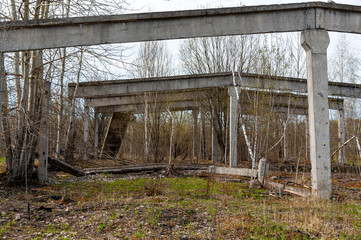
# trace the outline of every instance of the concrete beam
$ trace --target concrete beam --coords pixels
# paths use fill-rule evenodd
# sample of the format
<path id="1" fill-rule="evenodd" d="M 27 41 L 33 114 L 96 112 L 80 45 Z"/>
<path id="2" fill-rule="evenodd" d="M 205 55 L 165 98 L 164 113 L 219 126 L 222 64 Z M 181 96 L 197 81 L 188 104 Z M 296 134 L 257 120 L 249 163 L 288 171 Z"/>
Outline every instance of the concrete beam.
<path id="1" fill-rule="evenodd" d="M 127 95 L 138 94 L 146 92 L 160 92 L 164 91 L 169 92 L 170 88 L 174 91 L 202 89 L 208 88 L 232 86 L 232 73 L 220 73 L 216 74 L 185 75 L 168 77 L 139 79 L 116 80 L 108 81 L 84 82 L 79 84 L 76 97 L 81 98 L 118 97 L 122 95 Z M 243 88 L 248 88 L 260 90 L 275 91 L 285 91 L 301 93 L 307 93 L 307 80 L 298 78 L 280 77 L 268 76 L 253 74 L 242 74 L 242 84 L 238 84 Z M 361 85 L 357 84 L 342 83 L 336 82 L 329 82 L 328 93 L 329 96 L 334 96 L 354 98 L 360 98 L 361 94 Z M 75 83 L 70 83 L 69 88 L 75 88 Z"/>
<path id="2" fill-rule="evenodd" d="M 192 110 L 199 107 L 199 103 L 194 101 L 184 101 L 182 102 L 160 103 L 149 103 L 149 108 L 151 112 L 152 109 L 156 109 L 163 112 L 167 111 L 167 109 L 170 109 L 171 111 L 175 111 Z M 139 104 L 119 105 L 98 107 L 94 109 L 98 113 L 108 113 L 121 112 L 125 113 L 127 112 L 140 113 L 144 113 L 144 104 L 142 103 L 137 103 Z M 164 106 L 159 106 L 159 104 L 161 104 Z"/>
<path id="3" fill-rule="evenodd" d="M 191 90 L 187 91 L 181 91 L 163 92 L 148 94 L 148 103 L 158 103 L 165 104 L 173 102 L 192 101 L 202 100 L 206 98 L 206 91 L 203 90 L 199 91 L 194 91 Z M 113 97 L 108 97 L 86 98 L 85 104 L 90 107 L 96 108 L 97 107 L 111 106 L 124 105 L 129 105 L 143 103 L 145 102 L 144 94 L 138 94 L 136 93 L 132 95 L 124 95 Z"/>
<path id="4" fill-rule="evenodd" d="M 243 168 L 236 168 L 218 167 L 210 166 L 209 169 L 209 173 L 215 174 L 226 175 L 231 175 L 248 177 L 252 177 L 257 178 L 258 173 L 257 170 L 253 169 Z"/>
<path id="5" fill-rule="evenodd" d="M 233 35 L 302 31 L 308 29 L 323 29 L 342 32 L 361 33 L 361 7 L 333 3 L 313 2 L 311 3 L 304 3 L 242 7 L 164 12 L 104 16 L 58 19 L 23 21 L 12 21 L 0 23 L 0 35 L 2 39 L 0 46 L 0 52 L 6 52 L 65 47 L 106 44 L 161 40 Z"/>

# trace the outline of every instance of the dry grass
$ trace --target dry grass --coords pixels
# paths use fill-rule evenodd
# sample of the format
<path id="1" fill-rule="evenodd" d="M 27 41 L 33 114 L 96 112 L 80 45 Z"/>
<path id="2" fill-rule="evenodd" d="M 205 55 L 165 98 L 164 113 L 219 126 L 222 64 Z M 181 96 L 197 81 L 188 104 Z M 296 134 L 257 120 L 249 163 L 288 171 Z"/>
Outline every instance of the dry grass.
<path id="1" fill-rule="evenodd" d="M 175 177 L 161 178 L 157 175 L 145 177 L 134 177 L 123 179 L 115 179 L 110 176 L 102 176 L 77 182 L 69 182 L 31 190 L 32 220 L 26 219 L 26 210 L 23 190 L 1 189 L 0 206 L 0 237 L 7 239 L 181 239 L 345 239 L 361 239 L 361 206 L 360 199 L 322 202 L 287 195 L 272 197 L 267 190 L 257 188 L 249 192 L 246 178 L 243 183 L 216 182 L 212 179 L 192 177 Z"/>

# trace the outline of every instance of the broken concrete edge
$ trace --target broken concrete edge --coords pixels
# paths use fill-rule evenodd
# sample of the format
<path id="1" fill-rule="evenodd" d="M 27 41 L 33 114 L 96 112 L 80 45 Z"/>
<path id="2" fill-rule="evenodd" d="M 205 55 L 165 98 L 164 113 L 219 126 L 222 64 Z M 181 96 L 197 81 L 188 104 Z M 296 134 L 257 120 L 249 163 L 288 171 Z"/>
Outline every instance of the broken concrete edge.
<path id="1" fill-rule="evenodd" d="M 77 177 L 80 177 L 85 176 L 85 172 L 75 167 L 60 160 L 58 160 L 54 158 L 48 157 L 48 161 L 49 165 L 50 165 L 65 172 L 69 173 Z"/>
<path id="2" fill-rule="evenodd" d="M 207 170 L 209 165 L 180 165 L 174 164 L 170 165 L 166 164 L 156 164 L 152 165 L 145 165 L 131 166 L 112 168 L 105 168 L 89 169 L 85 169 L 85 174 L 87 175 L 102 174 L 122 174 L 139 172 L 154 171 L 154 172 L 159 171 L 165 170 L 169 168 L 177 170 Z"/>
<path id="3" fill-rule="evenodd" d="M 281 191 L 281 190 L 289 193 L 303 197 L 311 197 L 311 192 L 310 190 L 298 188 L 286 185 L 281 183 L 270 181 L 266 181 L 266 186 L 268 186 L 272 188 L 275 188 Z"/>
<path id="4" fill-rule="evenodd" d="M 245 168 L 237 168 L 221 167 L 211 166 L 208 168 L 208 172 L 212 174 L 229 175 L 241 176 L 248 177 L 252 177 L 256 178 L 258 174 L 257 170 Z"/>

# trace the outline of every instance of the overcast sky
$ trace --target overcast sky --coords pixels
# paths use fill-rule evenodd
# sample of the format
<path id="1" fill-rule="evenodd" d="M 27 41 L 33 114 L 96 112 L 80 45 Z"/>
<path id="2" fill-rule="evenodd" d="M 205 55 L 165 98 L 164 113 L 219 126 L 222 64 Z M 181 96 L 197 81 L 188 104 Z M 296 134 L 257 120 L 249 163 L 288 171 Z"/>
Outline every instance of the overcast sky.
<path id="1" fill-rule="evenodd" d="M 226 7 L 232 7 L 244 5 L 248 6 L 255 5 L 283 4 L 287 3 L 308 2 L 312 1 L 288 0 L 241 0 L 204 0 L 131 0 L 130 2 L 135 12 L 164 11 L 180 10 L 193 9 L 203 8 Z M 357 5 L 361 5 L 361 0 L 343 0 L 341 1 L 335 0 L 336 3 L 348 4 Z"/>

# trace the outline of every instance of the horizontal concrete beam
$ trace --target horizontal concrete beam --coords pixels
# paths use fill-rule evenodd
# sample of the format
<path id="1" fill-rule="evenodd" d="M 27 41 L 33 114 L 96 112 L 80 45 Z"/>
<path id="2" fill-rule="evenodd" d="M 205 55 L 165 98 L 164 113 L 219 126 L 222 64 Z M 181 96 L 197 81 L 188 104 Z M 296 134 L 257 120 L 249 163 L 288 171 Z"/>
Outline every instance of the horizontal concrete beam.
<path id="1" fill-rule="evenodd" d="M 79 46 L 103 44 L 189 38 L 234 35 L 301 31 L 308 29 L 323 29 L 342 32 L 361 33 L 361 7 L 357 6 L 318 2 L 304 3 L 242 7 L 181 11 L 148 13 L 90 17 L 24 21 L 12 21 L 0 23 L 0 52 Z"/>
<path id="2" fill-rule="evenodd" d="M 290 106 L 290 111 L 297 111 L 295 109 L 303 115 L 308 110 L 308 100 L 306 95 L 293 94 L 289 93 L 274 93 L 248 90 L 248 91 L 243 90 L 240 94 L 242 103 L 251 104 L 257 94 L 258 100 L 260 105 L 270 105 L 283 112 L 288 112 L 288 106 Z M 206 90 L 202 91 L 193 91 L 189 92 L 181 91 L 169 93 L 157 93 L 154 97 L 150 93 L 148 100 L 150 104 L 151 108 L 164 108 L 165 111 L 168 106 L 177 109 L 191 109 L 196 106 L 200 106 L 202 100 L 205 100 L 208 95 Z M 118 97 L 99 98 L 85 99 L 85 106 L 93 107 L 98 109 L 98 112 L 118 112 L 137 111 L 139 109 L 144 109 L 144 95 L 127 95 Z M 343 99 L 335 98 L 329 98 L 329 109 L 343 109 Z M 188 105 L 184 103 L 190 103 Z"/>
<path id="3" fill-rule="evenodd" d="M 182 75 L 178 76 L 155 78 L 118 80 L 108 81 L 86 82 L 80 83 L 78 89 L 76 97 L 81 98 L 90 98 L 111 97 L 125 95 L 140 94 L 146 92 L 160 92 L 164 91 L 169 92 L 169 88 L 174 91 L 220 87 L 233 86 L 232 73 L 220 73 L 216 74 Z M 242 74 L 242 80 L 237 79 L 238 85 L 244 88 L 261 89 L 269 91 L 285 91 L 301 93 L 307 93 L 307 79 L 267 76 L 252 74 Z M 354 98 L 361 98 L 361 85 L 335 82 L 329 82 L 329 96 L 336 96 Z M 75 88 L 75 84 L 69 84 L 69 88 Z"/>
<path id="4" fill-rule="evenodd" d="M 194 101 L 199 101 L 206 98 L 206 92 L 201 90 L 199 91 L 193 91 L 183 91 L 161 92 L 157 93 L 149 94 L 148 102 L 153 103 L 153 102 L 165 104 L 169 102 Z M 114 97 L 85 98 L 85 105 L 91 107 L 117 106 L 118 105 L 127 105 L 143 103 L 145 102 L 144 94 L 136 94 L 132 95 L 125 95 Z"/>
<path id="5" fill-rule="evenodd" d="M 182 111 L 195 109 L 200 107 L 200 103 L 193 101 L 184 101 L 182 102 L 172 102 L 160 103 L 149 103 L 149 107 L 151 112 L 156 110 L 162 112 L 168 111 L 167 110 L 167 109 L 171 111 Z M 139 104 L 123 105 L 113 105 L 109 106 L 97 107 L 95 108 L 95 112 L 100 113 L 107 113 L 122 112 L 126 113 L 128 112 L 139 113 L 143 113 L 145 108 L 145 104 L 143 103 L 137 103 Z"/>

